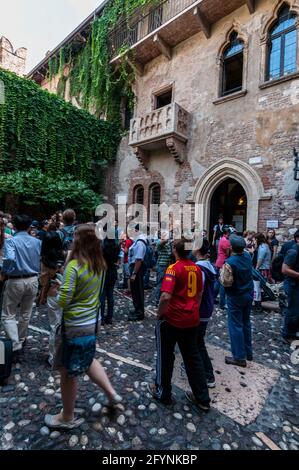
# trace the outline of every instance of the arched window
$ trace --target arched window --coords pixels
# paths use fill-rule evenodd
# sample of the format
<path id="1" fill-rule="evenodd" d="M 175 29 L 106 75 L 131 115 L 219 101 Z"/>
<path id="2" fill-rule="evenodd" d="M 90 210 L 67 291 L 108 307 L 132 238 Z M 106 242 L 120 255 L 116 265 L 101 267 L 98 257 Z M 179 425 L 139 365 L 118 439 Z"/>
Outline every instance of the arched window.
<path id="1" fill-rule="evenodd" d="M 296 22 L 297 18 L 295 14 L 291 12 L 288 5 L 284 5 L 280 10 L 277 21 L 269 32 L 268 66 L 267 80 L 272 80 L 287 75 L 296 71 L 297 69 L 297 62 L 296 58 L 297 54 L 297 37 Z"/>
<path id="2" fill-rule="evenodd" d="M 244 44 L 242 40 L 238 38 L 238 32 L 233 31 L 229 38 L 230 42 L 224 51 L 223 56 L 223 62 L 222 93 L 222 97 L 242 90 L 243 86 L 243 74 L 244 52 Z"/>
<path id="3" fill-rule="evenodd" d="M 150 186 L 149 191 L 149 208 L 148 212 L 149 216 L 149 221 L 152 225 L 152 227 L 151 227 L 154 231 L 158 228 L 157 224 L 159 224 L 160 220 L 159 205 L 160 207 L 161 201 L 161 186 L 157 183 L 155 183 Z"/>
<path id="4" fill-rule="evenodd" d="M 151 204 L 160 205 L 161 201 L 161 188 L 159 184 L 158 183 L 154 183 L 150 188 L 150 202 Z"/>
<path id="5" fill-rule="evenodd" d="M 135 187 L 134 191 L 134 195 L 133 200 L 134 204 L 138 204 L 143 205 L 144 203 L 144 189 L 142 185 L 138 185 L 140 186 Z"/>

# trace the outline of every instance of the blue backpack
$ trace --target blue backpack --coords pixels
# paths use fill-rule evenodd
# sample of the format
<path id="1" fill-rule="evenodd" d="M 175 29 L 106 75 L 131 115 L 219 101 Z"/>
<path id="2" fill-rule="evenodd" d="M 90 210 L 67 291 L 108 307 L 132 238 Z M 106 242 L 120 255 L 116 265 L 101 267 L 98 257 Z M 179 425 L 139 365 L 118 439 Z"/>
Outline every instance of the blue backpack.
<path id="1" fill-rule="evenodd" d="M 75 227 L 72 230 L 68 231 L 64 229 L 61 229 L 60 232 L 61 232 L 63 236 L 62 241 L 62 247 L 64 252 L 66 252 L 70 250 L 73 242 L 74 237 Z"/>
<path id="2" fill-rule="evenodd" d="M 146 252 L 143 261 L 144 265 L 146 269 L 152 269 L 155 265 L 155 259 L 154 252 L 152 248 L 148 243 L 141 239 L 137 241 L 141 241 L 146 247 Z"/>

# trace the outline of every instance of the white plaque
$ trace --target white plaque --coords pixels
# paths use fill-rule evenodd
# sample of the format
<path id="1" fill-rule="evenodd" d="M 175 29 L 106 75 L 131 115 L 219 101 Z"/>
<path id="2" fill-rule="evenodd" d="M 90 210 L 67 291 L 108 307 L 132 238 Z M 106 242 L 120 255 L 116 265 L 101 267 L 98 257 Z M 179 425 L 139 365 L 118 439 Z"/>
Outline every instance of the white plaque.
<path id="1" fill-rule="evenodd" d="M 278 229 L 279 227 L 279 221 L 277 220 L 268 220 L 267 223 L 267 229 Z"/>
<path id="2" fill-rule="evenodd" d="M 253 157 L 249 159 L 249 164 L 252 165 L 257 165 L 262 163 L 262 157 Z"/>

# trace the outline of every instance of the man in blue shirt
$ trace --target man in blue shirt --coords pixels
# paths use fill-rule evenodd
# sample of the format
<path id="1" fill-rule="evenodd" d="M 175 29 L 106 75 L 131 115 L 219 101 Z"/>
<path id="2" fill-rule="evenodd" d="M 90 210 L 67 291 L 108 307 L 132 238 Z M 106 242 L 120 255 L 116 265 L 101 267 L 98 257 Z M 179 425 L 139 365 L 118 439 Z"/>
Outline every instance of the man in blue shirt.
<path id="1" fill-rule="evenodd" d="M 2 314 L 3 324 L 6 334 L 13 341 L 13 351 L 16 352 L 22 349 L 26 341 L 29 323 L 33 306 L 38 290 L 38 277 L 40 270 L 40 261 L 41 241 L 29 235 L 31 220 L 28 216 L 24 215 L 15 216 L 14 225 L 17 232 L 14 237 L 6 240 L 4 245 L 3 268 L 3 272 L 6 276 L 6 280 L 3 292 Z M 19 322 L 17 326 L 16 318 L 17 309 L 20 304 L 20 309 Z"/>
<path id="2" fill-rule="evenodd" d="M 135 230 L 136 232 L 136 238 L 133 244 L 129 250 L 129 264 L 131 277 L 130 282 L 132 296 L 134 308 L 134 310 L 130 311 L 130 314 L 128 318 L 129 321 L 140 321 L 144 319 L 144 271 L 145 273 L 144 261 L 143 263 L 146 254 L 147 242 L 147 238 L 144 234 L 139 234 L 139 226 L 136 226 Z"/>
<path id="3" fill-rule="evenodd" d="M 246 360 L 252 361 L 252 334 L 250 316 L 253 300 L 254 285 L 253 284 L 252 261 L 250 255 L 244 251 L 246 247 L 246 243 L 243 237 L 232 235 L 230 238 L 232 249 L 232 255 L 227 259 L 225 263 L 230 268 L 233 278 L 232 286 L 224 288 L 227 296 L 228 314 L 228 326 L 231 344 L 232 357 L 225 357 L 226 364 L 234 365 L 244 367 L 247 365 Z M 225 264 L 223 269 L 225 270 Z"/>

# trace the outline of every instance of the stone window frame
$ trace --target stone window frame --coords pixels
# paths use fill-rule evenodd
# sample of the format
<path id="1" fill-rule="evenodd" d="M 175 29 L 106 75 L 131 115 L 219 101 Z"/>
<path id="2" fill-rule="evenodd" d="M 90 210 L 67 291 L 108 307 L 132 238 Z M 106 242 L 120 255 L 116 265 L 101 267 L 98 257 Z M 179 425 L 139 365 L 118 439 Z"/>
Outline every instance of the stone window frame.
<path id="1" fill-rule="evenodd" d="M 247 95 L 248 73 L 248 60 L 249 44 L 249 40 L 248 36 L 240 24 L 235 19 L 232 25 L 225 35 L 225 38 L 218 52 L 216 61 L 217 67 L 217 73 L 218 79 L 216 95 L 217 93 L 217 99 L 213 101 L 213 104 L 217 105 L 227 101 L 230 101 L 241 97 Z M 243 79 L 242 90 L 230 94 L 222 97 L 223 75 L 223 58 L 225 50 L 229 46 L 231 42 L 230 37 L 233 32 L 235 32 L 238 34 L 238 38 L 242 41 L 244 45 L 243 50 Z"/>
<path id="2" fill-rule="evenodd" d="M 172 102 L 175 102 L 175 82 L 171 82 L 171 83 L 166 84 L 152 91 L 151 102 L 151 110 L 154 111 L 157 109 L 157 98 L 158 96 L 171 90 L 172 90 Z"/>
<path id="3" fill-rule="evenodd" d="M 133 204 L 140 204 L 140 202 L 137 202 L 137 192 L 142 189 L 143 191 L 143 200 L 142 205 L 144 205 L 145 201 L 145 189 L 143 185 L 142 184 L 138 184 L 134 186 L 133 191 L 133 199 L 132 197 Z"/>
<path id="4" fill-rule="evenodd" d="M 162 205 L 161 204 L 162 188 L 160 183 L 154 180 L 154 181 L 151 182 L 148 187 L 148 222 L 152 221 L 151 220 L 151 211 L 150 207 L 152 203 L 152 192 L 155 187 L 159 187 L 160 193 L 160 198 L 158 206 Z M 160 220 L 160 214 L 158 214 L 158 220 Z"/>
<path id="5" fill-rule="evenodd" d="M 261 44 L 261 56 L 260 79 L 260 83 L 259 88 L 262 89 L 267 88 L 291 80 L 295 79 L 299 77 L 299 0 L 279 0 L 276 4 L 271 13 L 268 14 L 265 19 L 262 28 L 260 44 Z M 272 28 L 278 19 L 279 13 L 283 5 L 288 5 L 290 9 L 290 12 L 296 14 L 297 18 L 296 24 L 297 38 L 297 68 L 296 72 L 271 80 L 267 80 L 268 65 L 269 57 L 269 42 L 270 38 L 269 33 Z"/>

